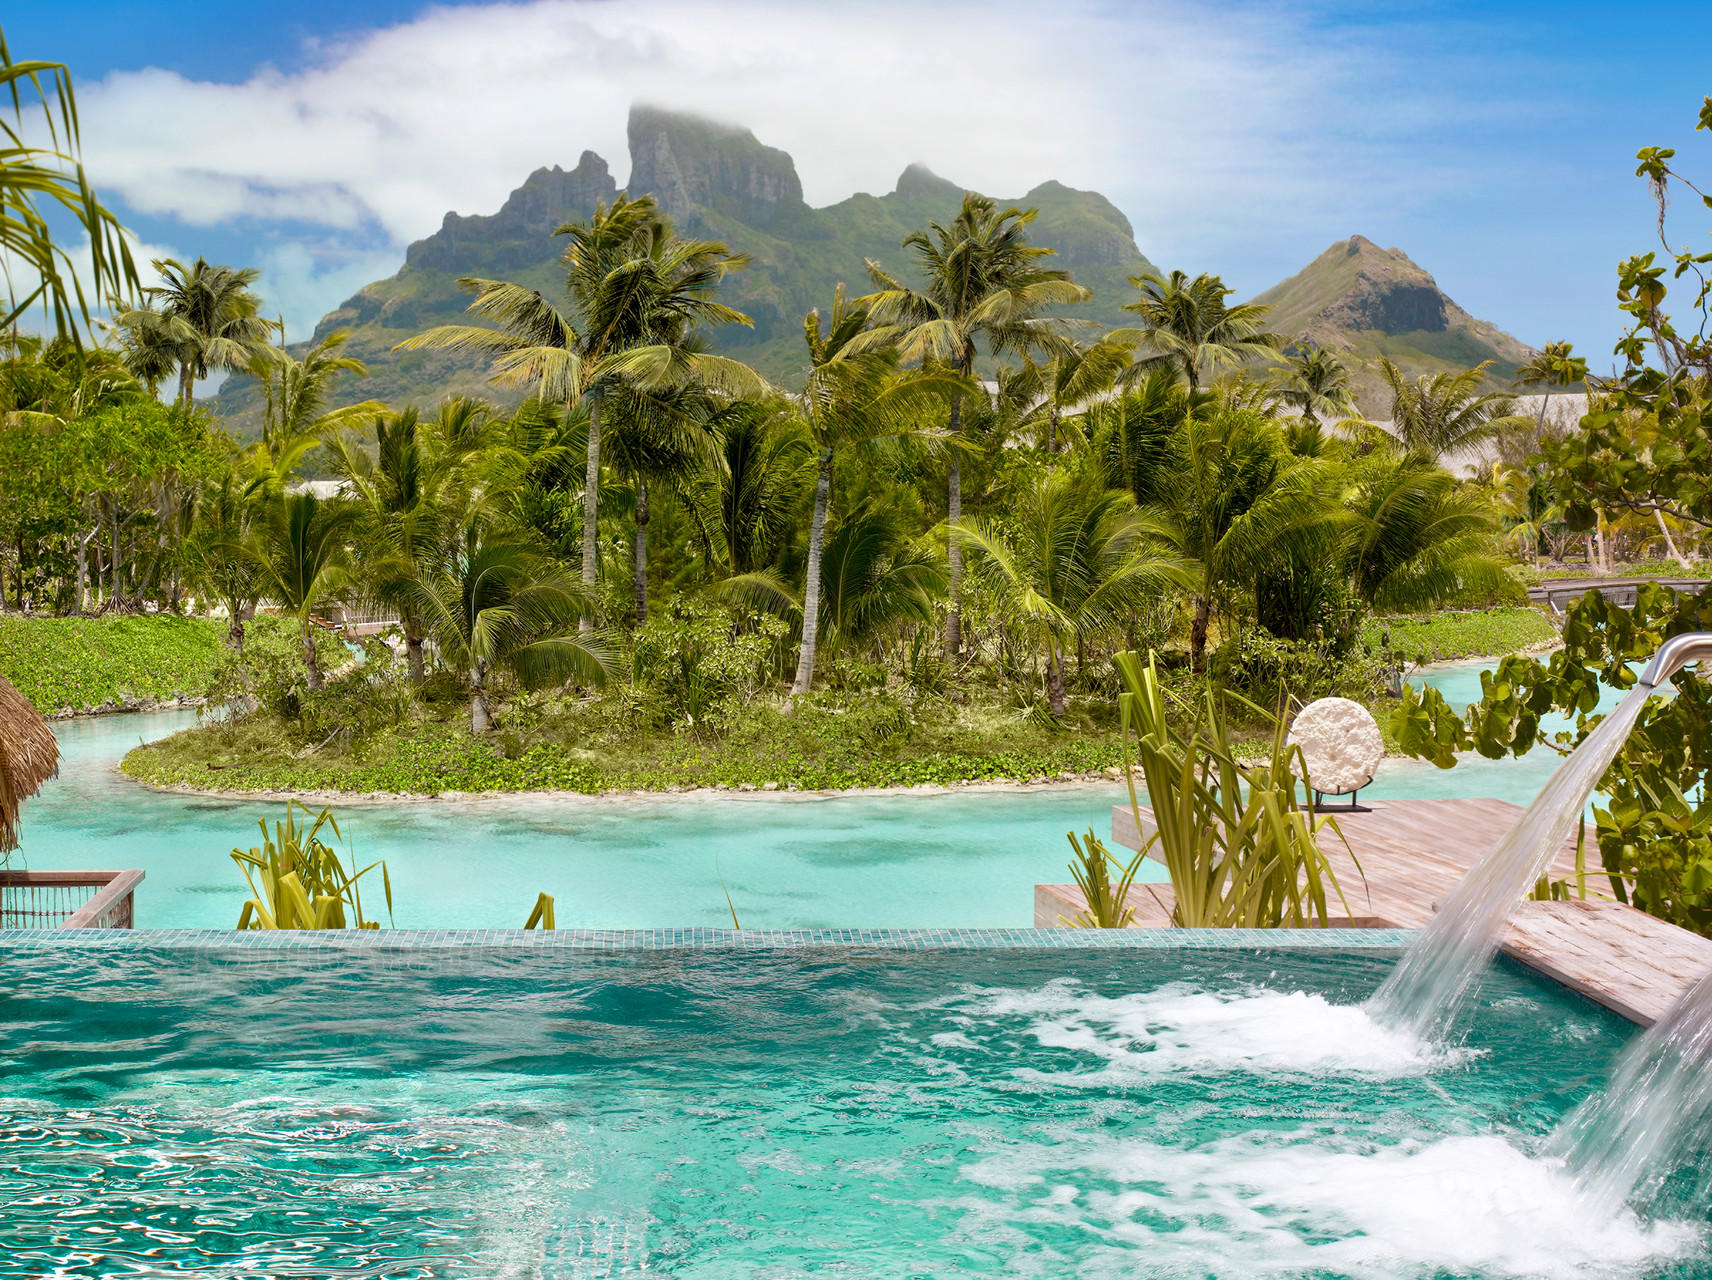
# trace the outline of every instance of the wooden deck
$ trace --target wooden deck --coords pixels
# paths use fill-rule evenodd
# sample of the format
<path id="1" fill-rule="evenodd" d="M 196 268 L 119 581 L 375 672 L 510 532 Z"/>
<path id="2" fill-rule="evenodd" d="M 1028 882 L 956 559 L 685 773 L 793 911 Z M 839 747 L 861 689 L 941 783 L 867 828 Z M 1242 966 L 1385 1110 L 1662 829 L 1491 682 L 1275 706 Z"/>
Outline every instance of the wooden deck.
<path id="1" fill-rule="evenodd" d="M 1334 927 L 1422 927 L 1440 899 L 1522 814 L 1517 806 L 1495 799 L 1377 801 L 1370 812 L 1337 816 L 1348 850 L 1331 835 L 1321 842 L 1340 879 L 1350 911 L 1327 922 Z M 1502 949 L 1510 956 L 1641 1025 L 1650 1025 L 1701 975 L 1712 969 L 1712 941 L 1613 901 L 1524 902 L 1512 920 Z M 1085 907 L 1080 891 L 1073 885 L 1036 885 L 1035 927 L 1060 927 Z M 1170 927 L 1174 901 L 1170 884 L 1133 885 L 1126 901 L 1135 908 L 1137 928 Z M 1128 805 L 1113 807 L 1113 842 L 1138 849 L 1142 840 Z M 1573 835 L 1553 862 L 1551 877 L 1573 880 L 1575 848 Z M 1587 855 L 1590 893 L 1609 892 L 1590 833 Z"/>

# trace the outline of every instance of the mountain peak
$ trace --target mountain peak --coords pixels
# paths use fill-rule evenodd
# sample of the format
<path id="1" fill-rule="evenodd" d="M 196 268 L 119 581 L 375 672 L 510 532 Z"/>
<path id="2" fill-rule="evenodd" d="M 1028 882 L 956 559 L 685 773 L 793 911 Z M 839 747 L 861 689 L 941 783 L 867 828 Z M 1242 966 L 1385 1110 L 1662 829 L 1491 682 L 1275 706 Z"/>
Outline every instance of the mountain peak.
<path id="1" fill-rule="evenodd" d="M 698 215 L 707 210 L 755 226 L 766 226 L 776 215 L 804 209 L 801 183 L 789 154 L 761 143 L 750 130 L 663 108 L 638 104 L 630 110 L 627 132 L 632 167 L 628 187 L 631 195 L 652 194 L 667 215 L 678 221 L 706 221 Z"/>
<path id="2" fill-rule="evenodd" d="M 934 173 L 923 164 L 913 162 L 904 169 L 895 186 L 895 194 L 901 198 L 911 200 L 961 201 L 964 191 L 963 187 Z"/>
<path id="3" fill-rule="evenodd" d="M 1332 244 L 1302 270 L 1252 299 L 1272 307 L 1267 326 L 1288 337 L 1300 337 L 1363 362 L 1383 354 L 1410 373 L 1438 372 L 1469 367 L 1487 359 L 1495 362 L 1494 378 L 1506 378 L 1532 353 L 1527 346 L 1495 326 L 1472 317 L 1441 290 L 1433 276 L 1397 247 L 1383 248 L 1360 234 Z M 1364 400 L 1378 405 L 1377 381 L 1364 372 L 1355 379 Z"/>

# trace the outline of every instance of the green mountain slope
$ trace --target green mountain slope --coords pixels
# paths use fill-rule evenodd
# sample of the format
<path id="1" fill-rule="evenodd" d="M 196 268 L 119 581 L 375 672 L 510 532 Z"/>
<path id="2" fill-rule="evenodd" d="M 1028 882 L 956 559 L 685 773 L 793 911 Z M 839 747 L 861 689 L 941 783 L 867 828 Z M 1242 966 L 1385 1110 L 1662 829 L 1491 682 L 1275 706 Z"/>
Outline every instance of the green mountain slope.
<path id="1" fill-rule="evenodd" d="M 1507 387 L 1518 365 L 1534 354 L 1528 346 L 1489 323 L 1472 317 L 1439 289 L 1433 277 L 1397 248 L 1383 249 L 1360 235 L 1335 243 L 1300 272 L 1252 299 L 1273 307 L 1267 327 L 1289 337 L 1303 337 L 1340 354 L 1351 369 L 1352 383 L 1363 408 L 1371 415 L 1389 416 L 1389 398 L 1374 367 L 1378 356 L 1386 356 L 1410 374 L 1461 370 L 1488 359 L 1495 361 L 1490 384 Z"/>
<path id="2" fill-rule="evenodd" d="M 730 278 L 723 299 L 754 317 L 754 329 L 729 327 L 713 335 L 713 348 L 745 360 L 782 385 L 798 384 L 803 372 L 802 316 L 810 307 L 827 305 L 841 280 L 857 294 L 868 289 L 867 258 L 908 276 L 913 266 L 899 246 L 908 233 L 954 216 L 965 189 L 918 166 L 906 168 L 893 191 L 881 196 L 858 194 L 824 209 L 807 205 L 790 155 L 760 143 L 749 131 L 647 107 L 633 108 L 628 125 L 631 194 L 651 193 L 685 233 L 722 240 L 756 261 Z M 394 353 L 394 344 L 432 325 L 462 321 L 467 297 L 455 284 L 462 275 L 522 281 L 562 301 L 561 241 L 551 234 L 560 223 L 585 217 L 619 190 L 604 159 L 586 150 L 574 170 L 537 169 L 492 216 L 447 214 L 440 230 L 409 247 L 398 274 L 366 286 L 319 322 L 316 337 L 339 328 L 351 333 L 349 351 L 369 365 L 370 377 L 344 385 L 345 401 L 372 398 L 394 405 L 431 404 L 450 392 L 494 394 L 480 362 L 429 352 Z M 1058 250 L 1056 262 L 1093 290 L 1093 300 L 1073 312 L 1103 329 L 1124 323 L 1121 305 L 1135 295 L 1127 277 L 1155 269 L 1138 251 L 1128 219 L 1103 196 L 1048 181 L 1008 203 L 1040 210 L 1030 238 Z M 256 428 L 261 397 L 253 379 L 233 378 L 221 389 L 215 407 L 242 431 Z"/>

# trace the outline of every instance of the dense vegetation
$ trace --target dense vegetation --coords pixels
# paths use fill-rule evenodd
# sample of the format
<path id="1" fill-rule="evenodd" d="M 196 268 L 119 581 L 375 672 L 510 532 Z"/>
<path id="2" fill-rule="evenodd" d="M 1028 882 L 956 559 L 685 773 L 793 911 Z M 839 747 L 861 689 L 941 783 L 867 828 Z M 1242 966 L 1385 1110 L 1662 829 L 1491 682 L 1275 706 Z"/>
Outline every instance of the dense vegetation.
<path id="1" fill-rule="evenodd" d="M 46 714 L 113 710 L 148 702 L 203 698 L 230 655 L 223 643 L 226 624 L 202 617 L 116 615 L 99 618 L 28 618 L 0 614 L 0 674 Z M 282 619 L 261 618 L 253 643 L 283 658 L 294 631 Z M 334 653 L 342 647 L 337 639 L 327 635 L 318 642 L 325 653 Z"/>
<path id="2" fill-rule="evenodd" d="M 1599 531 L 1617 511 L 1629 522 L 1651 523 L 1672 542 L 1671 531 L 1712 529 L 1712 492 L 1705 483 L 1712 461 L 1712 285 L 1707 281 L 1712 252 L 1670 242 L 1665 214 L 1671 185 L 1677 182 L 1706 197 L 1675 170 L 1670 149 L 1644 148 L 1636 173 L 1648 181 L 1659 205 L 1658 234 L 1669 265 L 1647 252 L 1620 264 L 1618 297 L 1631 326 L 1616 348 L 1624 367 L 1610 379 L 1589 378 L 1594 407 L 1579 430 L 1546 443 L 1533 467 L 1574 530 Z M 1712 592 L 1684 593 L 1653 584 L 1642 588 L 1634 609 L 1618 608 L 1594 593 L 1572 608 L 1563 625 L 1564 646 L 1545 661 L 1515 655 L 1486 682 L 1484 698 L 1461 718 L 1435 693 L 1407 694 L 1391 725 L 1406 751 L 1454 767 L 1457 752 L 1475 750 L 1492 759 L 1540 748 L 1568 751 L 1602 718 L 1596 712 L 1600 685 L 1627 689 L 1636 683 L 1635 668 L 1672 635 L 1712 630 Z M 1596 837 L 1611 896 L 1712 936 L 1712 680 L 1703 670 L 1674 677 L 1674 696 L 1651 698 L 1601 786 L 1605 802 L 1595 807 Z M 1686 281 L 1688 321 L 1679 324 L 1664 305 L 1674 280 Z M 1542 732 L 1541 719 L 1552 712 L 1570 717 L 1572 728 L 1556 735 Z M 1701 108 L 1697 129 L 1712 130 L 1712 97 Z"/>

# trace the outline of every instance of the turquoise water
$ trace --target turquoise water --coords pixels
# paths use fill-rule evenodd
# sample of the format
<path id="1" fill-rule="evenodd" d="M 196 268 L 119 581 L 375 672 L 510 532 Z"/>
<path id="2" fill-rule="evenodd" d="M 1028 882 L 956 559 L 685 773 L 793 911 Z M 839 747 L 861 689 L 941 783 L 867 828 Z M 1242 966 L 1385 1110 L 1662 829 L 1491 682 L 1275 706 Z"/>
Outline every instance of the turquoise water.
<path id="1" fill-rule="evenodd" d="M 407 927 L 497 927 L 521 924 L 539 891 L 553 894 L 561 927 L 729 926 L 726 888 L 744 927 L 1014 927 L 1031 925 L 1033 885 L 1068 881 L 1066 831 L 1110 833 L 1110 806 L 1125 797 L 1114 784 L 1004 792 L 834 797 L 682 796 L 654 800 L 538 798 L 342 804 L 338 816 L 361 862 L 385 857 L 393 876 L 397 924 Z M 246 893 L 228 850 L 257 840 L 256 818 L 281 813 L 280 803 L 226 801 L 149 792 L 116 775 L 113 767 L 130 747 L 195 723 L 193 711 L 78 720 L 57 726 L 63 753 L 61 776 L 25 808 L 23 864 L 36 868 L 141 867 L 148 874 L 137 901 L 144 927 L 231 927 Z M 1387 760 L 1367 798 L 1493 796 L 1526 804 L 1559 761 L 1540 749 L 1522 761 L 1488 762 L 1472 756 L 1448 772 L 1415 761 Z M 1457 703 L 1479 697 L 1478 667 L 1440 668 L 1424 677 Z M 1149 861 L 1144 874 L 1163 878 L 1163 869 Z"/>
<path id="2" fill-rule="evenodd" d="M 1460 1048 L 1434 1051 L 1373 1024 L 1357 1006 L 1392 962 L 1373 955 L 1198 951 L 529 952 L 478 950 L 211 953 L 10 951 L 0 969 L 0 1276 L 679 1277 L 692 1280 L 959 1276 L 1411 1280 L 1451 1277 L 1710 1277 L 1704 1222 L 1652 1221 L 1586 1201 L 1535 1150 L 1557 1120 L 1598 1085 L 1631 1029 L 1614 1017 L 1506 964 L 1492 973 Z"/>
<path id="3" fill-rule="evenodd" d="M 1001 927 L 1032 925 L 1033 884 L 1069 880 L 1067 830 L 1110 832 L 1110 808 L 1122 790 L 1114 784 L 1019 793 L 965 792 L 946 795 L 771 798 L 725 795 L 652 799 L 510 798 L 339 805 L 338 818 L 360 862 L 385 857 L 393 880 L 397 923 L 404 927 L 520 927 L 540 891 L 553 893 L 560 927 L 658 927 L 732 924 L 721 876 L 744 927 Z M 24 809 L 24 861 L 33 868 L 142 867 L 148 874 L 137 899 L 139 926 L 232 928 L 247 892 L 228 851 L 260 841 L 256 818 L 283 813 L 283 803 L 226 801 L 146 791 L 113 772 L 118 759 L 141 738 L 162 736 L 195 722 L 187 712 L 92 719 L 61 724 L 62 773 Z"/>

